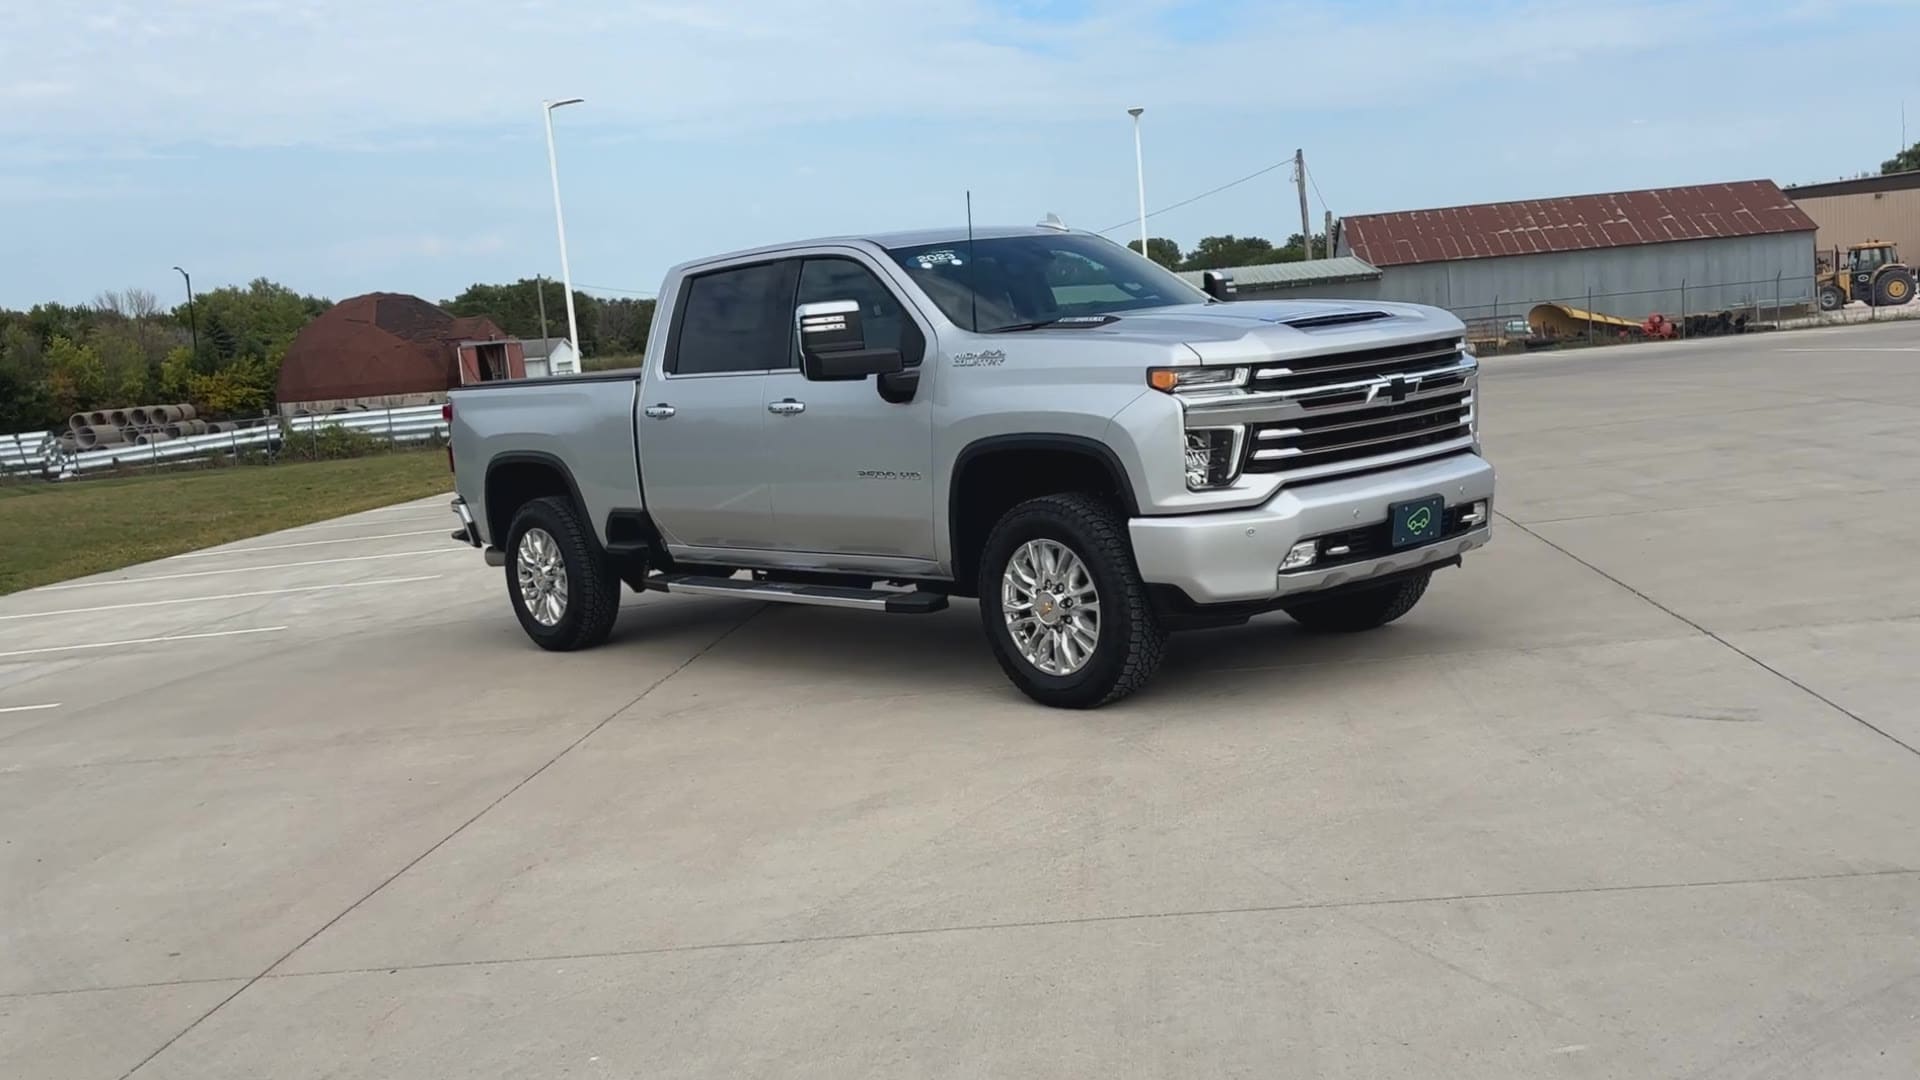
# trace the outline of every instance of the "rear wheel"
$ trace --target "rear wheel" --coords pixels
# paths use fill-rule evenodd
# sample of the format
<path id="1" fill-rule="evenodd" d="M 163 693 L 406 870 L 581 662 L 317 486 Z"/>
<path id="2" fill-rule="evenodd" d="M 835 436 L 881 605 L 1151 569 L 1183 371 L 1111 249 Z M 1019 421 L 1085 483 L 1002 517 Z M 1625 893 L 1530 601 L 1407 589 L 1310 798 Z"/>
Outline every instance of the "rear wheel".
<path id="1" fill-rule="evenodd" d="M 1914 276 L 1911 271 L 1895 270 L 1884 273 L 1876 284 L 1875 293 L 1875 306 L 1899 306 L 1907 304 L 1913 299 L 1915 288 Z"/>
<path id="2" fill-rule="evenodd" d="M 1349 633 L 1370 630 L 1386 625 L 1410 612 L 1425 592 L 1431 576 L 1424 572 L 1387 585 L 1344 593 L 1324 599 L 1306 601 L 1283 607 L 1287 614 L 1308 629 L 1323 632 Z"/>
<path id="3" fill-rule="evenodd" d="M 1043 705 L 1066 708 L 1092 708 L 1126 697 L 1148 681 L 1162 660 L 1166 636 L 1150 605 L 1130 549 L 1124 520 L 1107 502 L 1086 493 L 1045 496 L 1019 504 L 1002 517 L 987 540 L 980 564 L 979 594 L 983 626 L 1000 666 L 1020 690 Z"/>
<path id="4" fill-rule="evenodd" d="M 554 651 L 570 651 L 602 644 L 609 635 L 618 612 L 620 579 L 613 566 L 600 552 L 569 499 L 546 496 L 527 503 L 516 514 L 508 532 L 506 580 L 512 606 L 526 634 L 540 647 Z"/>
<path id="5" fill-rule="evenodd" d="M 1825 284 L 1820 287 L 1818 294 L 1818 301 L 1821 311 L 1835 311 L 1845 306 L 1845 296 L 1838 286 L 1831 284 Z"/>

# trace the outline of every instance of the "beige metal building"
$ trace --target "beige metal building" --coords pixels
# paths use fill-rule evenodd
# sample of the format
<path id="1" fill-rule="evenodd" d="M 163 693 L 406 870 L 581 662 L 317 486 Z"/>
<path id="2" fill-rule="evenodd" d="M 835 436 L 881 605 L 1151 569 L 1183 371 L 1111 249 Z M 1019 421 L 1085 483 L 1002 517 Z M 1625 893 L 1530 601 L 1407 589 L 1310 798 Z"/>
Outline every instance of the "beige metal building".
<path id="1" fill-rule="evenodd" d="M 1872 239 L 1895 243 L 1907 263 L 1920 262 L 1920 170 L 1901 173 L 1785 188 L 1786 193 L 1817 225 L 1816 250 L 1825 253 Z"/>

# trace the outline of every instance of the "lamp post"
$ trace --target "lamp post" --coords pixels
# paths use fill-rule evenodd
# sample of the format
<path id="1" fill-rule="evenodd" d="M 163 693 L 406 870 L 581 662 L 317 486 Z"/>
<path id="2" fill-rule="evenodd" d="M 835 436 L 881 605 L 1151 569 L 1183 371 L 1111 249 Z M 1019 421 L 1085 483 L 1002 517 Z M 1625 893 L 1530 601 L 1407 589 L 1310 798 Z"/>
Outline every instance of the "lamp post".
<path id="1" fill-rule="evenodd" d="M 195 301 L 190 274 L 178 265 L 172 268 L 182 275 L 185 282 L 188 300 L 190 329 L 196 368 L 198 363 L 197 316 L 195 312 Z"/>
<path id="2" fill-rule="evenodd" d="M 1126 110 L 1133 119 L 1136 165 L 1139 223 L 1142 257 L 1148 257 L 1148 236 L 1146 220 L 1147 216 L 1144 192 L 1144 173 L 1141 136 L 1141 118 L 1145 107 L 1134 107 Z"/>
<path id="3" fill-rule="evenodd" d="M 552 114 L 555 109 L 569 105 L 580 103 L 585 99 L 576 97 L 543 102 L 543 112 L 553 193 L 569 335 L 576 359 L 583 356 L 584 351 L 578 330 L 561 199 L 554 138 Z"/>

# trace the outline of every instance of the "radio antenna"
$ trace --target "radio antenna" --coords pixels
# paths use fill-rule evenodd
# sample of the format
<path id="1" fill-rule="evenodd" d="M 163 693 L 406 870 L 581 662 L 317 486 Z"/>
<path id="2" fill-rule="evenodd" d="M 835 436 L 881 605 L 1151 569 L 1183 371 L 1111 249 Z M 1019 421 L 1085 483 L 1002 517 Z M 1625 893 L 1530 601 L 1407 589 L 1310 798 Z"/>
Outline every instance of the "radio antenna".
<path id="1" fill-rule="evenodd" d="M 969 293 L 971 300 L 971 330 L 975 333 L 979 333 L 977 308 L 978 294 L 977 264 L 974 250 L 973 219 L 971 209 L 971 193 L 968 188 L 966 195 L 967 251 Z"/>

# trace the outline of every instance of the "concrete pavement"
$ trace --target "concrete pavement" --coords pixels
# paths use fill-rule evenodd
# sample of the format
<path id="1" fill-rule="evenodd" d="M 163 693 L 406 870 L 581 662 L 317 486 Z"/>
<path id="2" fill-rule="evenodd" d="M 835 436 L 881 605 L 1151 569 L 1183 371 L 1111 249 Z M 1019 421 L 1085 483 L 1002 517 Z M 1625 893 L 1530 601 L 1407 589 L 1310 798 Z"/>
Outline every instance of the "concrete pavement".
<path id="1" fill-rule="evenodd" d="M 0 600 L 0 1077 L 723 1076 L 1910 1077 L 1920 1070 L 1920 603 L 1911 538 L 1920 534 L 1920 323 L 1489 360 L 1483 395 L 1489 451 L 1502 472 L 1497 539 L 1391 629 L 1357 637 L 1309 637 L 1280 617 L 1182 638 L 1150 691 L 1098 714 L 1041 711 L 1010 690 L 987 654 L 971 604 L 925 619 L 629 595 L 614 642 L 594 652 L 552 657 L 527 645 L 507 608 L 499 573 L 448 542 L 443 499 L 391 508 Z"/>

